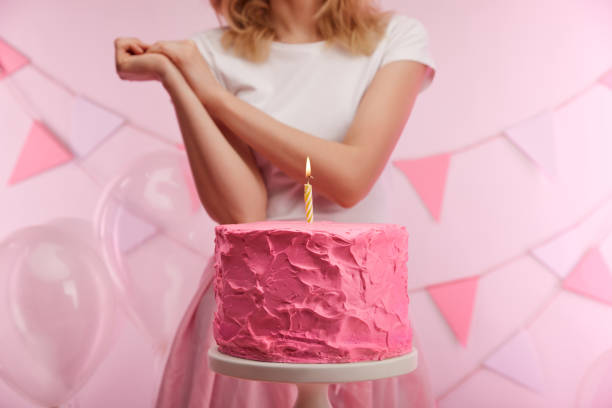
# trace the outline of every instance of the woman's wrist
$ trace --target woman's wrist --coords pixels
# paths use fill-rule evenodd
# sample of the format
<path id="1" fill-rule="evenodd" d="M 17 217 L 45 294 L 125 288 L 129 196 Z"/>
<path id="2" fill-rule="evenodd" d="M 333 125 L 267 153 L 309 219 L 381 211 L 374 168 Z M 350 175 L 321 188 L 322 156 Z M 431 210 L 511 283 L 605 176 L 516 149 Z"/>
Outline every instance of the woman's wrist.
<path id="1" fill-rule="evenodd" d="M 173 63 L 168 60 L 164 65 L 159 74 L 160 78 L 160 81 L 163 85 L 166 90 L 170 90 L 172 88 L 176 86 L 178 81 L 183 80 L 182 74 Z"/>
<path id="2" fill-rule="evenodd" d="M 231 93 L 220 85 L 209 91 L 207 95 L 203 97 L 204 101 L 204 105 L 211 115 L 217 117 L 221 110 L 223 109 L 228 98 L 233 97 Z"/>

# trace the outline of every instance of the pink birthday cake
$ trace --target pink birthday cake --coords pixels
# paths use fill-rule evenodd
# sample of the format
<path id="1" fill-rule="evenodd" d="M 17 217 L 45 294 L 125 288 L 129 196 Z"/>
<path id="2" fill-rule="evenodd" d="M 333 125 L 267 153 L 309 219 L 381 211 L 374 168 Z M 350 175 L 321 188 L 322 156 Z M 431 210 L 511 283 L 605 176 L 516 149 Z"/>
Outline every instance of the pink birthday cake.
<path id="1" fill-rule="evenodd" d="M 217 305 L 214 321 L 214 337 L 221 353 L 253 360 L 276 362 L 331 363 L 382 360 L 411 352 L 412 334 L 408 315 L 407 272 L 408 235 L 405 227 L 392 224 L 357 224 L 320 221 L 309 224 L 302 221 L 266 221 L 252 223 L 219 225 L 215 227 L 215 297 Z"/>

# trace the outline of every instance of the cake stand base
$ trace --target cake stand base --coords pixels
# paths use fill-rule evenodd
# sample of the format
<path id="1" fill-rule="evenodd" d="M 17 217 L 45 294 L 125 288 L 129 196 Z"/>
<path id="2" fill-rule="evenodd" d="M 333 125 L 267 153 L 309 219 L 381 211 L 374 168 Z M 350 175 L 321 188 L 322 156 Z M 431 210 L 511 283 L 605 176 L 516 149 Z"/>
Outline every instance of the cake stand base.
<path id="1" fill-rule="evenodd" d="M 214 371 L 220 374 L 245 379 L 270 382 L 293 383 L 298 386 L 298 396 L 295 403 L 294 408 L 331 408 L 328 398 L 328 384 L 373 380 L 406 374 L 416 369 L 418 362 L 418 351 L 414 346 L 410 353 L 396 357 L 378 361 L 370 361 L 347 363 L 289 363 L 267 362 L 238 358 L 220 353 L 216 344 L 212 344 L 208 352 L 209 366 Z"/>

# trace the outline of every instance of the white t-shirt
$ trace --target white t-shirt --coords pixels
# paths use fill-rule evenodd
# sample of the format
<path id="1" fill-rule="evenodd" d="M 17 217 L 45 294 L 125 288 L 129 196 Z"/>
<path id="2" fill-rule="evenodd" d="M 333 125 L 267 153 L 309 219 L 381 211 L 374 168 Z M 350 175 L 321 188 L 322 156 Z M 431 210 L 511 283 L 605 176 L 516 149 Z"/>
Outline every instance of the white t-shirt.
<path id="1" fill-rule="evenodd" d="M 396 13 L 389 22 L 385 35 L 371 56 L 353 56 L 336 46 L 325 48 L 325 41 L 292 44 L 272 41 L 269 59 L 259 65 L 236 56 L 230 51 L 224 50 L 219 40 L 225 28 L 218 27 L 195 33 L 190 38 L 194 40 L 218 81 L 233 94 L 285 124 L 326 140 L 341 142 L 350 126 L 361 98 L 379 68 L 390 62 L 400 60 L 414 60 L 428 66 L 427 78 L 421 91 L 428 87 L 435 74 L 435 65 L 429 49 L 427 31 L 417 19 Z M 388 166 L 365 198 L 353 207 L 346 209 L 318 194 L 316 190 L 317 163 L 311 159 L 313 182 L 313 204 L 315 220 L 329 220 L 341 222 L 391 222 L 387 205 L 392 196 L 386 185 L 384 176 Z M 260 169 L 268 191 L 267 219 L 304 219 L 303 182 L 296 182 L 254 150 L 255 157 Z"/>

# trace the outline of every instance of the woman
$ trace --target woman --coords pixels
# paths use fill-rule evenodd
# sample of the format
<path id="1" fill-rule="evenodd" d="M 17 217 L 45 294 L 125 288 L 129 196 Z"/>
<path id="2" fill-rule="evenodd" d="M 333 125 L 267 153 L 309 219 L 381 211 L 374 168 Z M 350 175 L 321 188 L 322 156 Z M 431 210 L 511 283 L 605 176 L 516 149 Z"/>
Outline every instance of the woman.
<path id="1" fill-rule="evenodd" d="M 198 32 L 187 40 L 158 42 L 148 45 L 135 38 L 115 39 L 117 71 L 122 80 L 160 80 L 173 102 L 202 205 L 217 223 L 238 223 L 269 219 L 304 219 L 303 192 L 305 158 L 309 155 L 312 165 L 315 218 L 346 222 L 390 222 L 386 205 L 391 194 L 379 179 L 405 125 L 419 92 L 431 83 L 435 70 L 428 46 L 427 34 L 421 23 L 407 16 L 379 11 L 366 0 L 210 0 L 215 10 L 229 25 Z M 213 270 L 209 260 L 198 289 L 178 329 L 163 376 L 156 407 L 290 407 L 296 396 L 295 386 L 251 381 L 217 375 L 207 368 L 206 352 L 212 340 L 211 320 L 215 308 L 212 285 Z M 422 357 L 418 369 L 411 374 L 382 380 L 331 385 L 329 398 L 334 407 L 380 407 L 433 406 Z"/>

